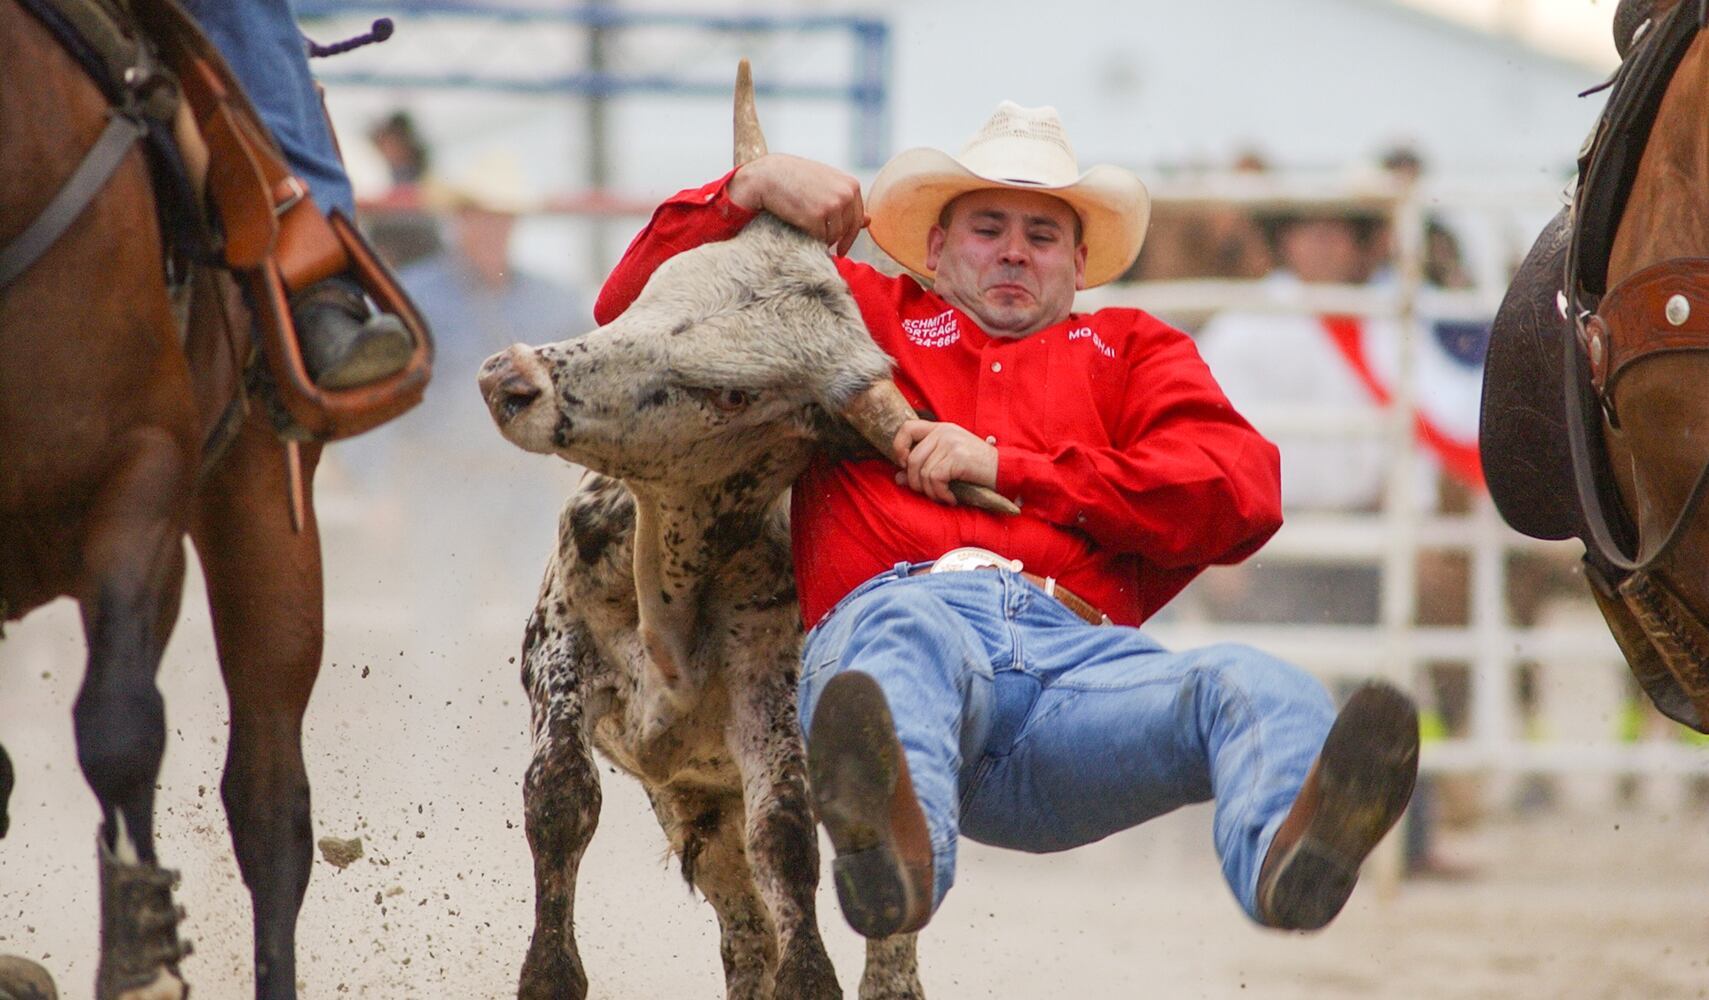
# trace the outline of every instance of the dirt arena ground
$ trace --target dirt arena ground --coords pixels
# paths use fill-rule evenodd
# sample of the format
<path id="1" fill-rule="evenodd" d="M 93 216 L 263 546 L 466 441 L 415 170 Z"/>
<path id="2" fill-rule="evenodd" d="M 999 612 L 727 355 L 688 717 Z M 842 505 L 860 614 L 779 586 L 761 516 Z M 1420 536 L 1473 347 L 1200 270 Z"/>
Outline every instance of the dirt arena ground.
<path id="1" fill-rule="evenodd" d="M 965 845 L 958 886 L 922 940 L 923 980 L 934 998 L 1559 998 L 1655 999 L 1709 997 L 1709 815 L 1651 799 L 1648 804 L 1570 811 L 1501 812 L 1443 837 L 1442 854 L 1471 873 L 1454 880 L 1365 881 L 1338 922 L 1315 936 L 1276 934 L 1249 925 L 1222 882 L 1209 847 L 1208 810 L 1192 809 L 1078 852 L 1037 858 Z M 362 837 L 366 855 L 342 871 L 318 857 L 299 928 L 299 976 L 304 997 L 493 998 L 511 995 L 532 919 L 530 863 L 521 825 L 519 779 L 527 758 L 527 715 L 513 663 L 544 548 L 492 546 L 480 527 L 430 537 L 401 531 L 407 516 L 345 495 L 328 505 L 330 619 L 325 667 L 308 716 L 307 747 L 317 836 Z M 20 953 L 50 966 L 68 999 L 86 996 L 94 973 L 96 810 L 76 768 L 69 711 L 83 663 L 75 609 L 62 602 L 9 629 L 0 650 L 0 736 L 19 768 L 12 835 L 0 845 L 0 953 Z M 184 933 L 197 949 L 184 968 L 200 999 L 223 1000 L 251 995 L 249 905 L 232 859 L 217 789 L 224 750 L 224 706 L 197 580 L 162 672 L 171 738 L 158 801 L 161 856 L 183 872 Z M 721 998 L 715 918 L 664 861 L 662 838 L 636 785 L 611 774 L 600 828 L 582 871 L 578 931 L 595 998 Z M 841 923 L 832 893 L 821 891 L 821 924 L 849 995 L 858 982 L 861 941 Z M 566 473 L 539 474 L 541 489 L 562 491 Z"/>

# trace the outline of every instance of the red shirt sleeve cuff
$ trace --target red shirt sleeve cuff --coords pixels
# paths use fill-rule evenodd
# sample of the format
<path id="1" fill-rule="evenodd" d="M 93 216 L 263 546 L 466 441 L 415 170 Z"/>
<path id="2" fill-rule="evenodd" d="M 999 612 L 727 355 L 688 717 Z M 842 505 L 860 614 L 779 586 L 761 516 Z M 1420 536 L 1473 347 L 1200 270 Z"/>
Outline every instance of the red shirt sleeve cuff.
<path id="1" fill-rule="evenodd" d="M 997 492 L 1015 502 L 1025 510 L 1048 521 L 1072 524 L 1072 512 L 1068 512 L 1068 520 L 1064 520 L 1062 511 L 1056 509 L 1060 504 L 1060 500 L 1052 497 L 1044 484 L 1050 482 L 1051 466 L 1049 459 L 1039 453 L 1011 446 L 998 445 Z"/>
<path id="2" fill-rule="evenodd" d="M 745 226 L 759 213 L 743 206 L 733 200 L 729 195 L 730 182 L 740 168 L 736 167 L 719 179 L 695 192 L 703 203 L 711 205 L 721 217 L 732 225 L 733 230 L 738 230 Z"/>

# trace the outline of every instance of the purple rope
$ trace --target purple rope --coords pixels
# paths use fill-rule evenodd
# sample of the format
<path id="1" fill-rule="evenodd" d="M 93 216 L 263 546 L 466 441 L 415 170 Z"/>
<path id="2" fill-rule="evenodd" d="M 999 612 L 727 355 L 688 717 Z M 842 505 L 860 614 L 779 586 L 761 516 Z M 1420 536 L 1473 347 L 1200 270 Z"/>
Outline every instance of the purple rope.
<path id="1" fill-rule="evenodd" d="M 341 54 L 371 44 L 385 41 L 393 35 L 394 25 L 390 18 L 380 18 L 373 21 L 370 32 L 324 46 L 304 36 L 309 58 L 321 58 Z"/>

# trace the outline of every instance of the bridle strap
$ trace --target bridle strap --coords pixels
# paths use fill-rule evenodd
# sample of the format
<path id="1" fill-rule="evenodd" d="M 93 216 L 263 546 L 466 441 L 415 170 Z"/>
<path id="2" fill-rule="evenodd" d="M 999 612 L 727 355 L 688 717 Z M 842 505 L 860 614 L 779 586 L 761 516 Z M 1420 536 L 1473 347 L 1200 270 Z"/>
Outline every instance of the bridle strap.
<path id="1" fill-rule="evenodd" d="M 1615 232 L 1664 93 L 1685 54 L 1709 21 L 1709 0 L 1681 0 L 1642 36 L 1639 46 L 1618 70 L 1613 91 L 1581 159 L 1580 181 L 1572 202 L 1572 234 L 1563 277 L 1567 318 L 1576 334 L 1561 337 L 1564 354 L 1566 429 L 1574 484 L 1583 517 L 1586 557 L 1611 578 L 1644 572 L 1671 550 L 1709 489 L 1709 463 L 1705 464 L 1670 530 L 1649 552 L 1629 556 L 1616 538 L 1597 480 L 1597 472 L 1607 466 L 1593 455 L 1585 413 L 1602 411 L 1609 400 L 1599 392 L 1592 401 L 1595 384 L 1586 349 L 1591 339 L 1587 324 L 1605 292 L 1608 260 Z"/>
<path id="2" fill-rule="evenodd" d="M 73 173 L 32 223 L 9 244 L 0 250 L 0 290 L 4 289 L 31 267 L 64 233 L 105 185 L 134 144 L 147 133 L 147 126 L 137 118 L 115 111 L 110 116 L 108 124 Z"/>
<path id="3" fill-rule="evenodd" d="M 1680 537 L 1709 487 L 1709 462 L 1705 463 L 1672 526 L 1664 537 L 1648 554 L 1640 553 L 1636 559 L 1628 557 L 1613 536 L 1595 476 L 1597 465 L 1590 454 L 1590 438 L 1584 415 L 1591 407 L 1585 391 L 1591 380 L 1587 357 L 1575 337 L 1561 337 L 1565 355 L 1566 387 L 1565 391 L 1567 434 L 1574 481 L 1588 537 L 1582 538 L 1589 551 L 1586 555 L 1625 575 L 1643 572 L 1668 553 Z"/>

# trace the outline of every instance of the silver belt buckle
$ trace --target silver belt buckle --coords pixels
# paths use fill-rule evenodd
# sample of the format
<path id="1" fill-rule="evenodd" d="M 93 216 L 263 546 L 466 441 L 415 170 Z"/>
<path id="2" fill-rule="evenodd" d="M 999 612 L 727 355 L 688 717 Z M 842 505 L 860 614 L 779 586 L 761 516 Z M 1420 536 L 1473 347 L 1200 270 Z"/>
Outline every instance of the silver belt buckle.
<path id="1" fill-rule="evenodd" d="M 1017 559 L 1008 559 L 992 551 L 977 547 L 967 546 L 949 551 L 934 562 L 928 572 L 933 573 L 973 570 L 988 567 L 1008 570 L 1018 573 L 1022 571 L 1022 562 Z"/>

